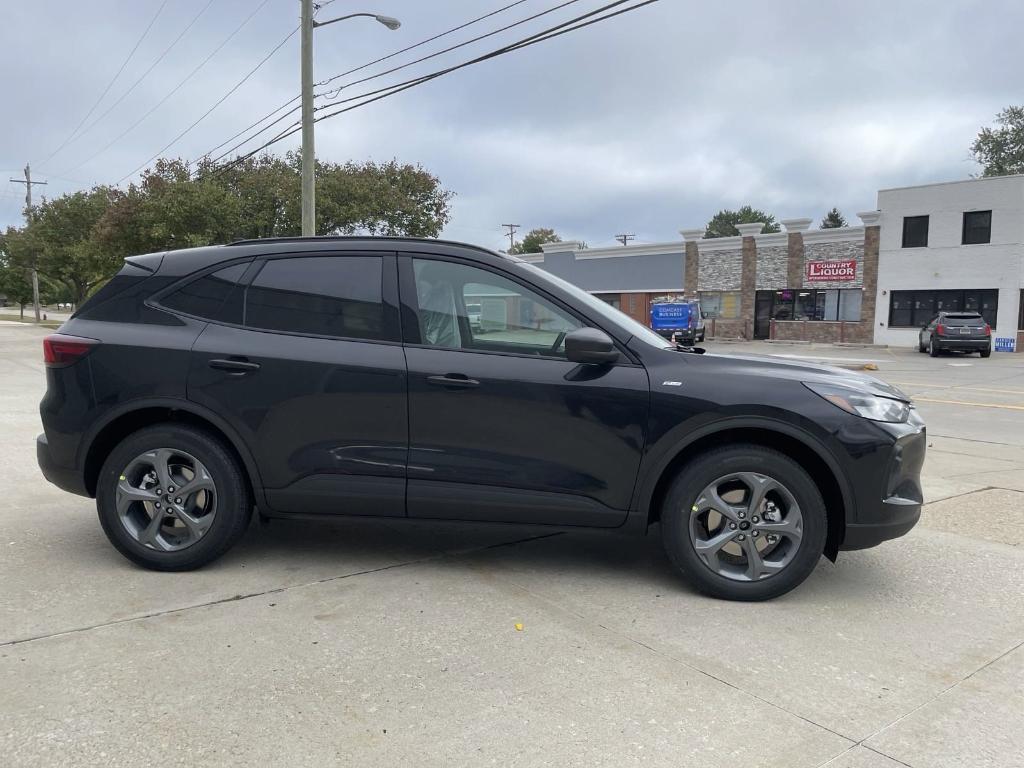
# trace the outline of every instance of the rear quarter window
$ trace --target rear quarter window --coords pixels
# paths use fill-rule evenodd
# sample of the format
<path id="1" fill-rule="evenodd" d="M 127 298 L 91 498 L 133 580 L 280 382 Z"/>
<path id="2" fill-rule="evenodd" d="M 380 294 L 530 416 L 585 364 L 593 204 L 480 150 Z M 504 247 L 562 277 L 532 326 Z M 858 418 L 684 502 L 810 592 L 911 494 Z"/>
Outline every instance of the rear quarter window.
<path id="1" fill-rule="evenodd" d="M 178 289 L 160 299 L 160 304 L 168 309 L 217 322 L 241 324 L 243 320 L 243 291 L 240 281 L 250 262 L 243 262 L 210 273 L 190 281 Z"/>

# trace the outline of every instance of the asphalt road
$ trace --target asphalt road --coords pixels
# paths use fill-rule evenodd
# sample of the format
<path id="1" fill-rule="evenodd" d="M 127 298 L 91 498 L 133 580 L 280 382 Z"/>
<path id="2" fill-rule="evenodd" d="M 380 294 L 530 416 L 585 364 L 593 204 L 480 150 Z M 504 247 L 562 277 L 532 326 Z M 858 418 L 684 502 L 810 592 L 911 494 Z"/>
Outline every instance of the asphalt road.
<path id="1" fill-rule="evenodd" d="M 156 574 L 133 567 L 106 544 L 90 501 L 67 495 L 43 482 L 33 458 L 43 380 L 38 328 L 0 323 L 0 766 L 177 765 L 624 765 L 873 768 L 1024 765 L 1024 400 L 1024 355 L 930 359 L 909 351 L 768 345 L 721 345 L 721 350 L 877 361 L 879 375 L 916 395 L 931 432 L 923 522 L 905 538 L 821 565 L 802 587 L 777 601 L 751 605 L 714 601 L 697 595 L 673 575 L 655 539 L 513 527 L 468 527 L 371 521 L 253 526 L 241 545 L 213 566 L 192 574 Z"/>

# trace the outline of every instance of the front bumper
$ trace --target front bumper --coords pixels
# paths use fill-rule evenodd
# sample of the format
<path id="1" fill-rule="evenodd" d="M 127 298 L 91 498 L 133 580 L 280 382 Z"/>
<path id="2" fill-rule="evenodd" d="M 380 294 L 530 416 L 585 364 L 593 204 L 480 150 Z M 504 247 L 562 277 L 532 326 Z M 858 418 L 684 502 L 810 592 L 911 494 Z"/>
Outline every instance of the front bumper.
<path id="1" fill-rule="evenodd" d="M 890 427 L 897 434 L 891 449 L 881 487 L 874 502 L 859 505 L 856 521 L 847 523 L 841 550 L 854 550 L 872 547 L 888 540 L 902 536 L 911 530 L 920 518 L 923 498 L 920 476 L 925 457 L 927 442 L 925 427 L 916 411 L 912 411 L 911 418 L 907 424 Z"/>
<path id="2" fill-rule="evenodd" d="M 90 496 L 85 486 L 83 474 L 74 468 L 65 467 L 58 464 L 54 461 L 46 435 L 41 433 L 36 439 L 37 461 L 45 479 L 65 491 L 78 495 Z"/>

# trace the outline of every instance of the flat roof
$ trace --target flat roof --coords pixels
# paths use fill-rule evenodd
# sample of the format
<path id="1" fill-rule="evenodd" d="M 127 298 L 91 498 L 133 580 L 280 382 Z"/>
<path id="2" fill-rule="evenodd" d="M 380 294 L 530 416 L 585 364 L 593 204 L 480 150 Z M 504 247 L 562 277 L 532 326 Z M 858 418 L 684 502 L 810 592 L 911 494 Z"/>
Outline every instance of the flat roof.
<path id="1" fill-rule="evenodd" d="M 879 189 L 878 193 L 942 186 L 973 183 L 998 181 L 1006 179 L 1024 179 L 1024 174 L 1008 174 L 1007 175 L 980 177 L 938 182 Z"/>

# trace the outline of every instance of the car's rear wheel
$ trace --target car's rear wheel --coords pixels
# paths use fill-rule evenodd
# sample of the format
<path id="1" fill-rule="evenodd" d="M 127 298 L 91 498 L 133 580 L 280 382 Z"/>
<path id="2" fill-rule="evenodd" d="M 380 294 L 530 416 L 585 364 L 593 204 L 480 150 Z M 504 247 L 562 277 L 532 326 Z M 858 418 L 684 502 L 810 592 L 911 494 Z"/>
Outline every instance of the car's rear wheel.
<path id="1" fill-rule="evenodd" d="M 983 358 L 987 358 L 991 356 L 991 349 L 985 349 L 980 351 L 980 356 Z"/>
<path id="2" fill-rule="evenodd" d="M 939 351 L 934 342 L 934 339 L 930 339 L 928 345 L 928 354 L 932 357 L 938 357 Z"/>
<path id="3" fill-rule="evenodd" d="M 108 456 L 99 475 L 97 486 L 97 509 L 101 524 L 109 540 L 124 556 L 138 564 L 155 570 L 178 571 L 195 569 L 216 559 L 229 549 L 244 533 L 250 519 L 253 505 L 243 470 L 229 448 L 213 434 L 191 427 L 166 424 L 143 429 L 128 436 Z"/>
<path id="4" fill-rule="evenodd" d="M 737 445 L 717 449 L 686 465 L 671 485 L 661 510 L 662 539 L 667 555 L 675 567 L 700 591 L 718 598 L 753 601 L 771 599 L 789 591 L 804 581 L 814 568 L 824 550 L 827 528 L 825 504 L 815 483 L 799 464 L 778 451 L 754 445 Z"/>

